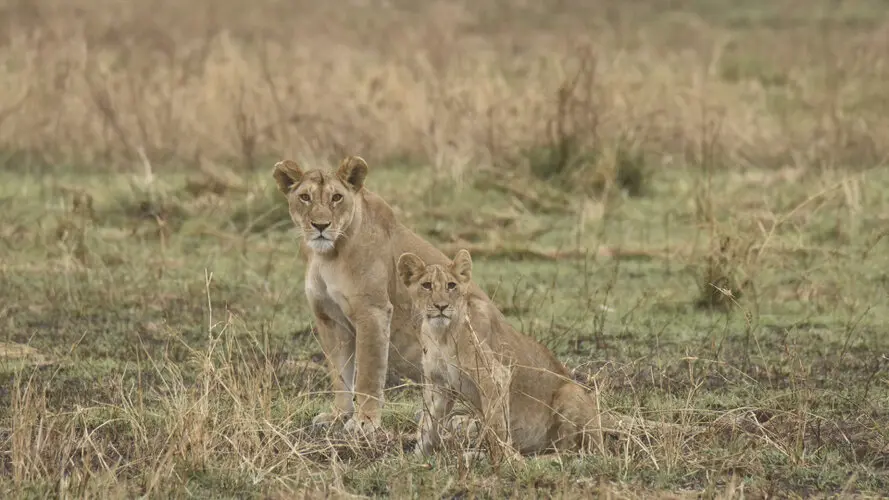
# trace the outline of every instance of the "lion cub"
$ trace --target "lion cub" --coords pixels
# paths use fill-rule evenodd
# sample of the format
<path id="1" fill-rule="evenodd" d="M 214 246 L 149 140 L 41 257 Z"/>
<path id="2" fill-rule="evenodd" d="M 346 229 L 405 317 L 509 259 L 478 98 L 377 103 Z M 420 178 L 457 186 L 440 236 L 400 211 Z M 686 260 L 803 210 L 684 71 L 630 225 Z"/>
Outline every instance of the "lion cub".
<path id="1" fill-rule="evenodd" d="M 441 423 L 451 411 L 455 397 L 462 397 L 480 414 L 490 451 L 505 445 L 507 454 L 527 454 L 547 450 L 568 451 L 595 444 L 601 451 L 602 435 L 600 430 L 603 423 L 596 400 L 572 379 L 566 367 L 545 347 L 533 339 L 516 331 L 490 301 L 475 295 L 470 287 L 472 268 L 471 256 L 467 250 L 460 250 L 449 265 L 427 265 L 417 254 L 403 253 L 397 263 L 397 273 L 409 291 L 415 314 L 422 317 L 420 340 L 423 349 L 424 397 L 425 408 L 420 421 L 416 452 L 427 454 L 440 446 Z M 493 438 L 500 445 L 491 447 Z"/>

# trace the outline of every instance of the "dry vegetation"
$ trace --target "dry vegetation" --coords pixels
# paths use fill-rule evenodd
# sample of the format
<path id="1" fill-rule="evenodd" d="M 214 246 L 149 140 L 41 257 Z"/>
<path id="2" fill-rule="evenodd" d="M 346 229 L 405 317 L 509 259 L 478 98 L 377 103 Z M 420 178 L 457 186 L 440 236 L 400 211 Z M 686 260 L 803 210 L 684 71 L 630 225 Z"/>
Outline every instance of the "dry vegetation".
<path id="1" fill-rule="evenodd" d="M 470 496 L 750 496 L 869 495 L 889 492 L 889 342 L 884 334 L 889 286 L 889 171 L 889 23 L 881 0 L 738 2 L 725 0 L 536 2 L 493 0 L 222 1 L 0 0 L 0 73 L 0 470 L 2 497 L 113 497 Z M 347 154 L 361 154 L 372 164 L 368 185 L 394 203 L 402 219 L 449 253 L 468 246 L 476 257 L 478 278 L 517 327 L 544 340 L 581 375 L 594 375 L 608 406 L 683 423 L 709 425 L 729 418 L 741 427 L 698 436 L 631 436 L 613 443 L 610 455 L 534 459 L 516 469 L 455 462 L 443 455 L 427 463 L 409 457 L 419 391 L 410 385 L 393 388 L 384 420 L 389 434 L 372 443 L 350 442 L 309 429 L 311 416 L 330 401 L 302 291 L 302 269 L 282 200 L 275 195 L 270 166 L 283 156 L 324 164 Z"/>

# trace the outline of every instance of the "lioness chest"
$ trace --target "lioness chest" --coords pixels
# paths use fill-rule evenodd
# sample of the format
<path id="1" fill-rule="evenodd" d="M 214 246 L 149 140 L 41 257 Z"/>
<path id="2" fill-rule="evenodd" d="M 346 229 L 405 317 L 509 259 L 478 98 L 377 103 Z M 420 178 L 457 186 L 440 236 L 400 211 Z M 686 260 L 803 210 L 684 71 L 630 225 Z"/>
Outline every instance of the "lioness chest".
<path id="1" fill-rule="evenodd" d="M 323 313 L 336 323 L 354 332 L 354 326 L 350 319 L 353 309 L 349 299 L 348 290 L 355 289 L 348 274 L 332 263 L 315 260 L 310 263 L 306 274 L 305 287 L 306 296 L 316 310 Z"/>

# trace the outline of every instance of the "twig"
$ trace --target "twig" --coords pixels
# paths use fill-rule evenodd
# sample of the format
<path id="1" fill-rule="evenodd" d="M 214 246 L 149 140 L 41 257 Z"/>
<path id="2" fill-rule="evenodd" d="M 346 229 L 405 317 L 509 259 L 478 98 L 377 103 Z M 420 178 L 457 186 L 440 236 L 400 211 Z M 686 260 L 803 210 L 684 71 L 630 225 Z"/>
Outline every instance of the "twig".
<path id="1" fill-rule="evenodd" d="M 597 249 L 560 250 L 502 245 L 480 245 L 464 243 L 439 244 L 439 249 L 447 255 L 452 255 L 460 249 L 466 249 L 473 255 L 490 258 L 511 258 L 548 260 L 552 261 L 581 259 L 593 256 L 626 260 L 650 260 L 658 258 L 667 258 L 676 252 L 668 251 L 638 250 L 619 249 L 600 245 Z"/>
<path id="2" fill-rule="evenodd" d="M 527 187 L 530 182 L 515 183 L 505 180 L 499 180 L 488 177 L 477 180 L 477 187 L 481 189 L 492 189 L 500 191 L 512 196 L 520 201 L 529 209 L 541 212 L 554 213 L 573 213 L 570 204 L 563 199 L 557 202 L 545 199 L 539 194 Z"/>

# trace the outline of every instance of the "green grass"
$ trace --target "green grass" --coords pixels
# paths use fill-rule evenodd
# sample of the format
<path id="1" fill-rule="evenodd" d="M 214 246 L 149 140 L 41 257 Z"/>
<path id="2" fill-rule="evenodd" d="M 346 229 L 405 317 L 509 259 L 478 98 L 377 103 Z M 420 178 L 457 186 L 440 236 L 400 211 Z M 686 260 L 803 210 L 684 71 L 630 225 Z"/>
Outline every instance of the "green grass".
<path id="1" fill-rule="evenodd" d="M 6 344 L 0 360 L 0 491 L 7 497 L 81 496 L 268 497 L 300 491 L 312 494 L 431 497 L 528 495 L 579 498 L 608 492 L 627 497 L 689 492 L 738 495 L 878 494 L 889 490 L 889 379 L 887 375 L 889 238 L 883 238 L 889 214 L 889 173 L 879 168 L 860 174 L 810 173 L 794 181 L 775 180 L 775 172 L 714 173 L 707 192 L 702 172 L 680 168 L 650 173 L 645 196 L 579 203 L 566 199 L 560 212 L 526 210 L 516 197 L 472 181 L 459 186 L 429 179 L 424 168 L 373 168 L 367 184 L 395 205 L 403 221 L 448 251 L 468 241 L 478 250 L 474 276 L 519 329 L 544 341 L 570 366 L 597 377 L 606 406 L 675 421 L 707 423 L 728 415 L 755 415 L 760 420 L 730 434 L 716 434 L 683 443 L 670 437 L 618 442 L 607 456 L 538 458 L 515 470 L 480 463 L 466 470 L 444 455 L 426 463 L 402 454 L 411 447 L 419 401 L 417 387 L 392 388 L 384 419 L 388 435 L 373 443 L 351 443 L 310 430 L 311 416 L 331 402 L 303 291 L 303 270 L 296 243 L 268 172 L 251 177 L 248 190 L 214 194 L 187 192 L 185 177 L 160 174 L 150 186 L 140 186 L 126 175 L 60 173 L 39 177 L 0 175 L 0 341 Z M 722 252 L 721 270 L 749 281 L 739 299 L 722 310 L 696 307 L 708 258 L 714 256 L 710 235 L 729 235 L 742 251 Z M 58 187 L 79 188 L 92 199 L 92 211 L 72 210 L 72 193 Z M 595 255 L 599 246 L 650 253 L 625 260 Z M 20 343 L 36 349 L 41 358 L 9 347 Z"/>

